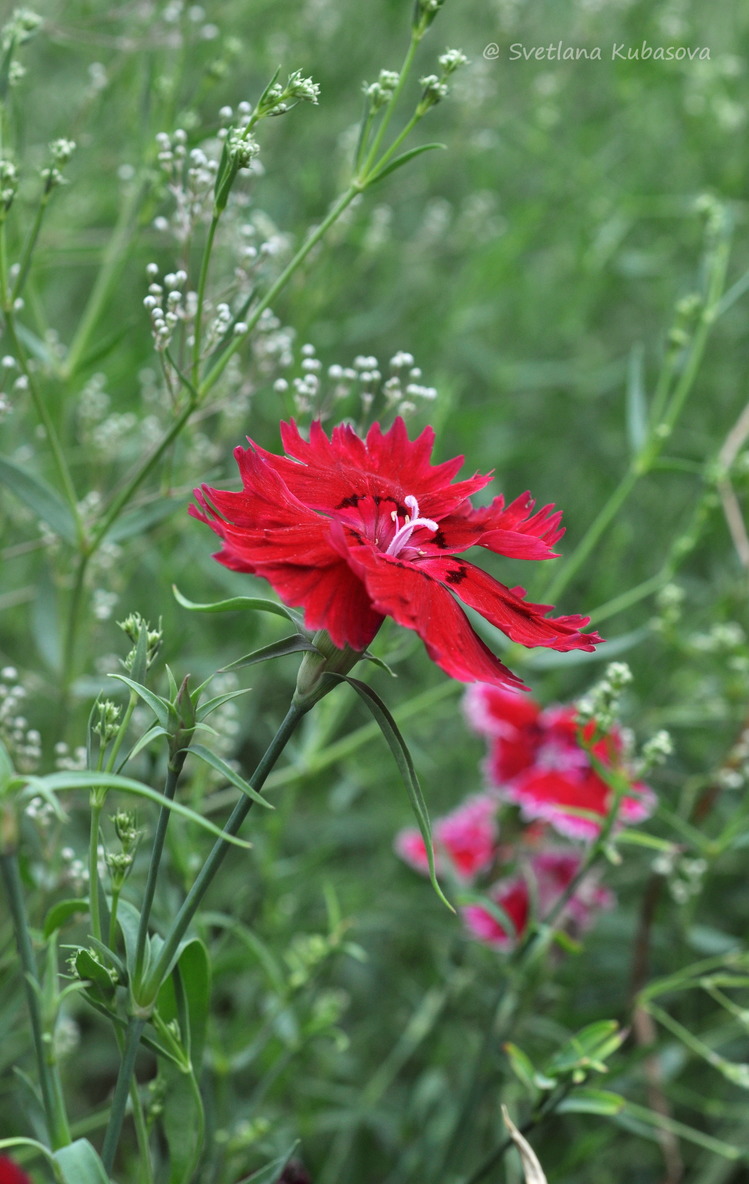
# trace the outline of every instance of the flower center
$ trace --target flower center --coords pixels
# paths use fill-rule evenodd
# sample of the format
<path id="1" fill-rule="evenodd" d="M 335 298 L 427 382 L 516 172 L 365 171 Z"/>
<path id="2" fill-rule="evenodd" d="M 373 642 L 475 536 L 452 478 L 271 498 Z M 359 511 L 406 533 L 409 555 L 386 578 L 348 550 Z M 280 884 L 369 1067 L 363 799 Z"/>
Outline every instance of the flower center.
<path id="1" fill-rule="evenodd" d="M 410 512 L 403 525 L 399 526 L 398 513 L 393 510 L 391 517 L 396 527 L 396 531 L 384 554 L 397 556 L 408 543 L 414 530 L 418 527 L 422 527 L 435 533 L 439 528 L 437 523 L 432 520 L 419 516 L 419 506 L 416 497 L 412 495 L 407 495 L 404 500 Z"/>

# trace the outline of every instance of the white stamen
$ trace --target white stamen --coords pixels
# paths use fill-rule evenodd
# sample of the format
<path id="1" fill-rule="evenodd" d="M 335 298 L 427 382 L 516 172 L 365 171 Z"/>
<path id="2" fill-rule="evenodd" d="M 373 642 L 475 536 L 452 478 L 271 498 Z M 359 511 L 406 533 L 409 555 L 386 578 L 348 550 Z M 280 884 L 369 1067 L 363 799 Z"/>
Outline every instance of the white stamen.
<path id="1" fill-rule="evenodd" d="M 406 505 L 411 512 L 403 525 L 397 529 L 385 553 L 392 556 L 397 556 L 410 539 L 413 532 L 417 527 L 423 527 L 433 532 L 439 529 L 438 524 L 432 520 L 419 516 L 419 507 L 417 499 L 412 495 L 407 495 L 404 500 Z M 397 528 L 398 520 L 397 511 L 393 511 L 391 516 Z"/>

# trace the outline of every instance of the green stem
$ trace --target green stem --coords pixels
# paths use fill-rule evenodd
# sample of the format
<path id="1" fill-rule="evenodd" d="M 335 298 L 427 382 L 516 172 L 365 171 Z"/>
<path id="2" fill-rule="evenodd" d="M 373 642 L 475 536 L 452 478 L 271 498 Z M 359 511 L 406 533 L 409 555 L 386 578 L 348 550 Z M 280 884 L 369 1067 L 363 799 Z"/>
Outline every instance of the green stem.
<path id="1" fill-rule="evenodd" d="M 197 301 L 194 325 L 194 336 L 192 366 L 192 384 L 197 387 L 199 380 L 202 320 L 209 267 L 213 245 L 220 215 L 214 212 L 208 232 L 202 259 L 197 292 Z"/>
<path id="2" fill-rule="evenodd" d="M 240 347 L 257 324 L 263 312 L 268 308 L 283 289 L 313 248 L 324 236 L 328 230 L 366 185 L 354 181 L 344 193 L 339 196 L 320 225 L 313 230 L 288 264 L 255 308 L 246 323 L 247 327 L 246 332 L 232 341 L 200 385 L 199 391 L 201 400 L 215 384 L 233 355 Z"/>
<path id="3" fill-rule="evenodd" d="M 140 1040 L 161 983 L 170 970 L 181 941 L 231 844 L 225 839 L 217 841 L 186 898 L 167 936 L 159 959 L 143 985 L 133 983 L 133 988 L 138 988 L 140 997 L 134 1001 L 138 1011 L 129 1019 L 123 1056 L 113 1098 L 109 1121 L 102 1150 L 102 1160 L 107 1171 L 111 1173 L 123 1122 Z M 254 788 L 259 791 L 302 717 L 306 713 L 304 709 L 292 703 L 284 720 L 260 761 L 251 780 Z M 224 829 L 228 835 L 235 836 L 254 802 L 244 795 L 237 804 Z"/>
<path id="4" fill-rule="evenodd" d="M 138 701 L 138 697 L 134 691 L 130 691 L 128 703 L 123 717 L 120 723 L 106 762 L 106 772 L 110 772 L 115 771 L 116 760 L 120 749 L 127 732 L 135 707 Z"/>
<path id="5" fill-rule="evenodd" d="M 151 971 L 143 989 L 145 1002 L 153 999 L 170 968 L 180 943 L 231 845 L 226 839 L 219 839 L 215 844 L 187 896 L 167 935 L 157 964 Z M 292 703 L 284 720 L 260 761 L 250 781 L 253 788 L 259 792 L 305 712 L 302 708 Z M 252 799 L 243 795 L 237 803 L 224 828 L 226 835 L 236 836 L 253 803 Z"/>
<path id="6" fill-rule="evenodd" d="M 153 1171 L 149 1149 L 149 1136 L 139 1092 L 137 1081 L 133 1075 L 130 1085 L 130 1097 L 133 1121 L 135 1128 L 140 1161 L 139 1170 L 139 1184 L 153 1184 Z M 124 1049 L 124 1039 L 122 1031 L 115 1027 L 115 1034 L 121 1057 Z M 113 912 L 115 906 L 113 900 Z"/>
<path id="7" fill-rule="evenodd" d="M 92 935 L 100 942 L 103 938 L 101 927 L 99 893 L 98 855 L 100 820 L 104 803 L 100 790 L 94 790 L 91 796 L 90 809 L 89 856 L 89 907 Z"/>
<path id="8" fill-rule="evenodd" d="M 149 922 L 168 825 L 171 812 L 165 804 L 160 811 L 156 829 L 145 890 L 141 907 L 136 946 L 135 963 L 133 979 L 137 990 L 142 978 Z M 165 801 L 171 802 L 174 798 L 178 782 L 187 754 L 186 750 L 180 752 L 169 762 L 163 796 Z"/>
<path id="9" fill-rule="evenodd" d="M 372 168 L 386 133 L 399 98 L 411 69 L 420 40 L 423 35 L 416 30 L 412 30 L 410 43 L 399 74 L 399 78 L 374 138 L 364 164 L 358 175 L 366 185 L 366 177 L 372 172 Z"/>
<path id="10" fill-rule="evenodd" d="M 72 1141 L 61 1084 L 53 1054 L 50 1034 L 45 1034 L 41 1007 L 39 978 L 26 913 L 17 855 L 14 851 L 4 851 L 0 856 L 0 872 L 6 891 L 22 968 L 43 1103 L 52 1150 L 66 1146 Z"/>
<path id="11" fill-rule="evenodd" d="M 84 597 L 86 572 L 92 551 L 88 549 L 79 553 L 73 586 L 71 593 L 66 626 L 57 714 L 56 734 L 58 739 L 62 739 L 66 729 L 72 686 L 79 663 L 75 662 L 81 616 L 81 609 Z"/>
<path id="12" fill-rule="evenodd" d="M 628 497 L 641 475 L 633 462 L 618 485 L 562 568 L 552 580 L 542 595 L 545 600 L 555 603 L 561 593 L 588 557 L 605 531 Z"/>
<path id="13" fill-rule="evenodd" d="M 142 1033 L 148 1020 L 142 1016 L 131 1016 L 127 1027 L 124 1050 L 110 1110 L 110 1116 L 103 1143 L 101 1157 L 107 1174 L 111 1175 L 117 1148 L 124 1119 L 134 1073 L 135 1063 Z"/>
<path id="14" fill-rule="evenodd" d="M 110 528 L 137 489 L 156 465 L 163 454 L 180 433 L 190 418 L 196 406 L 196 401 L 192 397 L 184 409 L 162 439 L 132 476 L 120 493 L 116 495 L 93 531 L 90 547 L 91 553 L 95 551 Z"/>
<path id="15" fill-rule="evenodd" d="M 21 294 L 29 271 L 33 253 L 40 231 L 43 219 L 49 200 L 50 192 L 43 192 L 36 213 L 34 221 L 24 246 L 22 257 L 19 264 L 19 270 L 12 291 L 11 298 L 14 302 Z"/>

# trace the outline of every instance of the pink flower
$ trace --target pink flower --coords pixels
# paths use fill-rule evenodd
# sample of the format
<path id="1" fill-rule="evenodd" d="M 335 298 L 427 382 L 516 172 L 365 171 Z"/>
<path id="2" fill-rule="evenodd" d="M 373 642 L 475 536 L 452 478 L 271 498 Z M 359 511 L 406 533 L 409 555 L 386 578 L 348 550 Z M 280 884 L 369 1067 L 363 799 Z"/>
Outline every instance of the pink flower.
<path id="1" fill-rule="evenodd" d="M 520 806 L 525 818 L 546 820 L 560 833 L 575 838 L 594 838 L 598 833 L 601 825 L 597 818 L 605 819 L 613 799 L 612 789 L 596 769 L 581 738 L 574 705 L 553 707 L 543 710 L 526 696 L 480 683 L 468 690 L 465 702 L 467 717 L 474 729 L 489 738 L 490 748 L 486 768 L 489 780 L 503 798 Z M 638 823 L 651 814 L 656 802 L 652 790 L 642 782 L 634 782 L 619 804 L 619 818 L 626 823 Z M 621 733 L 616 728 L 591 745 L 591 752 L 601 765 L 626 776 Z M 582 732 L 582 739 L 591 739 L 595 728 L 591 722 Z"/>
<path id="2" fill-rule="evenodd" d="M 469 933 L 479 941 L 502 950 L 511 948 L 525 933 L 533 912 L 534 902 L 539 919 L 546 916 L 572 882 L 581 867 L 581 856 L 576 852 L 551 849 L 533 856 L 528 864 L 528 876 L 515 876 L 495 884 L 488 894 L 490 901 L 499 906 L 512 924 L 515 932 L 510 932 L 491 909 L 478 904 L 462 907 L 461 913 Z M 609 891 L 598 884 L 592 875 L 584 879 L 565 906 L 560 918 L 578 934 L 590 926 L 596 909 L 612 907 L 616 900 Z"/>
<path id="3" fill-rule="evenodd" d="M 469 881 L 490 866 L 495 855 L 498 832 L 496 820 L 496 801 L 485 795 L 478 795 L 468 799 L 454 811 L 436 820 L 433 827 L 435 862 L 438 872 L 449 870 L 462 880 Z M 419 831 L 414 828 L 403 829 L 396 837 L 395 848 L 398 855 L 414 869 L 426 875 L 429 870 L 425 843 Z"/>
<path id="4" fill-rule="evenodd" d="M 206 523 L 222 538 L 222 548 L 215 557 L 225 566 L 267 579 L 285 604 L 302 607 L 308 629 L 326 629 L 335 647 L 362 651 L 369 645 L 386 615 L 420 635 L 431 658 L 450 676 L 463 681 L 522 687 L 522 681 L 501 663 L 474 631 L 459 600 L 521 645 L 559 650 L 593 650 L 601 640 L 597 634 L 580 632 L 590 619 L 580 616 L 548 617 L 549 606 L 526 602 L 524 588 L 508 588 L 461 555 L 474 545 L 513 559 L 539 560 L 553 557 L 552 545 L 561 537 L 560 515 L 550 504 L 537 511 L 529 492 L 507 505 L 501 495 L 487 507 L 474 509 L 469 497 L 488 484 L 491 476 L 477 475 L 454 483 L 463 457 L 432 465 L 433 429 L 427 428 L 412 442 L 399 417 L 386 433 L 375 422 L 363 440 L 347 425 L 336 426 L 329 439 L 318 420 L 312 424 L 308 441 L 301 436 L 294 422 L 280 424 L 286 456 L 278 456 L 250 441 L 250 448 L 235 450 L 244 488 L 238 493 L 204 486 L 194 492 L 199 505 L 190 507 L 192 515 Z"/>

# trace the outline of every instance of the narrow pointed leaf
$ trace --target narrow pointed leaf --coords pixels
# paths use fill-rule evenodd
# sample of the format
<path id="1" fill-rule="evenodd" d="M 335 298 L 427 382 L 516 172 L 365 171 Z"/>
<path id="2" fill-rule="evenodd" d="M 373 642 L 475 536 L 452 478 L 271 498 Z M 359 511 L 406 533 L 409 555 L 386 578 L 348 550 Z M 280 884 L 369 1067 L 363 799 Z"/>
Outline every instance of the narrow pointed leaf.
<path id="1" fill-rule="evenodd" d="M 91 771 L 64 771 L 41 777 L 29 776 L 25 778 L 27 784 L 37 793 L 66 790 L 89 789 L 93 787 L 107 788 L 120 791 L 144 798 L 181 816 L 210 832 L 214 837 L 223 839 L 241 848 L 250 849 L 252 844 L 235 836 L 228 835 L 218 827 L 188 807 L 176 800 L 170 801 L 159 792 L 133 779 L 116 774 Z M 261 799 L 265 805 L 271 808 L 270 804 Z"/>
<path id="2" fill-rule="evenodd" d="M 255 790 L 250 784 L 231 768 L 226 761 L 200 744 L 191 745 L 190 752 L 219 772 L 233 785 L 239 789 L 255 802 L 267 809 L 274 809 L 271 803 Z M 246 846 L 251 846 L 251 844 L 242 844 Z"/>
<path id="3" fill-rule="evenodd" d="M 298 634 L 294 634 L 262 647 L 223 667 L 221 672 L 226 672 L 301 651 L 309 651 L 316 652 L 316 647 Z"/>
<path id="4" fill-rule="evenodd" d="M 390 748 L 400 772 L 421 834 L 424 841 L 428 860 L 430 881 L 437 895 L 451 911 L 456 911 L 442 892 L 436 877 L 430 821 L 425 801 L 409 750 L 390 711 L 377 693 L 366 684 L 350 676 L 330 675 L 349 684 L 356 692 L 369 709 L 378 725 Z"/>
<path id="5" fill-rule="evenodd" d="M 297 625 L 302 626 L 302 616 L 279 603 L 265 598 L 238 596 L 211 603 L 197 603 L 189 600 L 173 584 L 173 594 L 180 605 L 190 611 L 213 613 L 231 611 L 255 611 L 268 613 L 283 617 Z"/>
<path id="6" fill-rule="evenodd" d="M 622 1112 L 625 1106 L 625 1100 L 620 1096 L 610 1091 L 585 1087 L 581 1087 L 568 1097 L 563 1099 L 556 1107 L 556 1113 L 586 1113 L 606 1117 L 612 1117 Z"/>
<path id="7" fill-rule="evenodd" d="M 156 694 L 141 683 L 121 674 L 111 674 L 107 676 L 122 682 L 137 694 L 152 710 L 162 728 L 167 729 L 169 716 L 169 705 L 167 700 Z"/>
<path id="8" fill-rule="evenodd" d="M 203 720 L 214 711 L 225 703 L 243 695 L 247 694 L 250 688 L 242 688 L 240 689 L 231 691 L 208 700 L 197 708 L 196 714 L 196 718 L 199 722 Z"/>
<path id="9" fill-rule="evenodd" d="M 368 183 L 371 184 L 382 179 L 407 163 L 419 155 L 432 150 L 445 149 L 446 145 L 435 142 L 415 147 L 403 153 L 398 156 L 370 178 Z"/>

